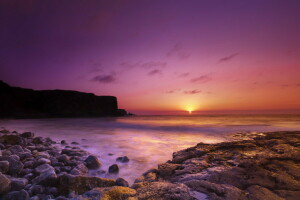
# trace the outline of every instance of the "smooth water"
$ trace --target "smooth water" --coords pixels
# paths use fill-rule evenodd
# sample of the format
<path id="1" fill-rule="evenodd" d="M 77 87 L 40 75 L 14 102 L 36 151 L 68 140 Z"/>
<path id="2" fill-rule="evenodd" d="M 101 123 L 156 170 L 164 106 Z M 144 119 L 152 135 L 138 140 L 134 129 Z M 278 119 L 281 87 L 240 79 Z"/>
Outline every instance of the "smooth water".
<path id="1" fill-rule="evenodd" d="M 116 163 L 120 166 L 120 171 L 118 175 L 100 174 L 97 176 L 112 178 L 123 177 L 131 183 L 145 171 L 158 165 L 172 158 L 172 152 L 193 146 L 200 142 L 209 143 L 215 143 L 225 141 L 232 140 L 231 135 L 238 132 L 250 132 L 300 130 L 300 115 L 232 115 L 192 116 L 141 116 L 109 118 L 45 119 L 0 120 L 0 127 L 4 127 L 11 131 L 15 130 L 19 132 L 28 131 L 32 131 L 38 136 L 49 137 L 58 142 L 64 139 L 70 143 L 74 141 L 78 142 L 80 147 L 99 157 L 103 165 L 101 169 L 107 171 L 110 165 Z M 126 155 L 130 158 L 130 162 L 122 164 L 115 161 L 117 157 Z"/>

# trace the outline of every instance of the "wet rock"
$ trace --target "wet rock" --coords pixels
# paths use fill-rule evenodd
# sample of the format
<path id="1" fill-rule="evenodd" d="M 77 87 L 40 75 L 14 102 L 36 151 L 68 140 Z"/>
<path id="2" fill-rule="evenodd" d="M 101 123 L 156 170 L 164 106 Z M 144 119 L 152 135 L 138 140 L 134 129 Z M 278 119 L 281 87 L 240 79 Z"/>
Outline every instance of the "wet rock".
<path id="1" fill-rule="evenodd" d="M 32 158 L 32 154 L 29 152 L 23 152 L 18 154 L 20 158 L 20 160 L 23 160 L 21 161 L 28 159 L 28 158 Z"/>
<path id="2" fill-rule="evenodd" d="M 59 177 L 59 193 L 66 195 L 67 194 L 71 191 L 73 191 L 77 193 L 82 194 L 96 187 L 108 187 L 115 186 L 116 184 L 114 180 L 110 179 L 96 177 L 78 176 L 73 176 L 68 174 L 64 174 L 60 176 Z"/>
<path id="3" fill-rule="evenodd" d="M 32 143 L 37 144 L 43 144 L 44 143 L 44 139 L 41 137 L 35 137 L 34 139 L 33 137 Z"/>
<path id="4" fill-rule="evenodd" d="M 41 200 L 39 196 L 33 196 L 29 198 L 31 199 L 29 200 Z"/>
<path id="5" fill-rule="evenodd" d="M 80 164 L 78 165 L 70 171 L 70 174 L 75 175 L 84 175 L 88 173 L 88 169 L 84 164 Z"/>
<path id="6" fill-rule="evenodd" d="M 33 172 L 33 169 L 27 168 L 23 169 L 22 169 L 19 174 L 21 175 L 19 176 L 24 176 Z"/>
<path id="7" fill-rule="evenodd" d="M 150 199 L 163 200 L 167 199 L 178 200 L 193 200 L 195 199 L 192 195 L 188 187 L 183 184 L 175 184 L 163 182 L 151 182 L 153 183 L 141 184 L 135 184 L 132 189 L 136 189 L 137 193 L 137 198 L 140 200 L 146 200 Z"/>
<path id="8" fill-rule="evenodd" d="M 4 200 L 29 200 L 29 195 L 27 191 L 26 190 L 22 190 L 20 191 L 14 191 L 9 193 L 4 196 Z"/>
<path id="9" fill-rule="evenodd" d="M 37 159 L 42 158 L 50 159 L 49 158 L 51 157 L 48 152 L 44 151 L 40 152 L 36 152 L 34 155 Z"/>
<path id="10" fill-rule="evenodd" d="M 27 144 L 26 139 L 21 137 L 17 135 L 2 135 L 0 138 L 0 143 L 12 145 L 19 145 L 23 146 Z"/>
<path id="11" fill-rule="evenodd" d="M 256 185 L 250 187 L 246 189 L 249 193 L 248 198 L 252 200 L 284 200 L 284 199 L 278 196 L 269 190 L 263 187 Z"/>
<path id="12" fill-rule="evenodd" d="M 36 168 L 35 167 L 35 172 L 36 172 L 40 175 L 38 176 L 32 180 L 33 185 L 34 184 L 49 185 L 53 185 L 55 184 L 57 180 L 57 176 L 53 167 L 48 164 L 45 164 L 41 165 Z"/>
<path id="13" fill-rule="evenodd" d="M 66 140 L 62 140 L 60 143 L 64 145 L 68 144 L 67 143 Z"/>
<path id="14" fill-rule="evenodd" d="M 75 145 L 79 145 L 79 143 L 77 142 L 71 142 L 71 144 Z"/>
<path id="15" fill-rule="evenodd" d="M 1 151 L 3 157 L 4 156 L 9 156 L 13 154 L 8 150 L 6 149 Z"/>
<path id="16" fill-rule="evenodd" d="M 55 198 L 55 200 L 67 200 L 69 199 L 63 196 L 58 196 L 60 197 Z"/>
<path id="17" fill-rule="evenodd" d="M 25 132 L 20 135 L 22 137 L 29 138 L 33 138 L 34 137 L 34 133 L 30 132 Z"/>
<path id="18" fill-rule="evenodd" d="M 23 149 L 20 145 L 14 145 L 10 147 L 7 149 L 11 152 L 13 153 L 11 154 L 17 154 L 25 151 Z"/>
<path id="19" fill-rule="evenodd" d="M 50 187 L 46 188 L 46 193 L 50 195 L 57 196 L 58 192 L 58 189 L 55 187 Z"/>
<path id="20" fill-rule="evenodd" d="M 32 173 L 28 173 L 30 174 L 27 174 L 23 177 L 26 178 L 28 180 L 32 180 L 34 178 L 34 174 Z"/>
<path id="21" fill-rule="evenodd" d="M 9 162 L 7 161 L 0 161 L 0 172 L 5 173 L 8 171 L 9 167 Z"/>
<path id="22" fill-rule="evenodd" d="M 55 158 L 60 162 L 66 163 L 70 160 L 69 156 L 68 156 L 64 154 L 61 155 Z"/>
<path id="23" fill-rule="evenodd" d="M 24 178 L 12 178 L 11 181 L 11 190 L 20 191 L 18 190 L 24 189 L 27 184 L 28 184 L 28 180 Z"/>
<path id="24" fill-rule="evenodd" d="M 69 156 L 77 156 L 82 157 L 87 155 L 88 154 L 87 152 L 80 149 L 76 147 L 77 148 L 72 149 L 66 148 L 61 151 L 61 154 L 65 154 Z"/>
<path id="25" fill-rule="evenodd" d="M 152 172 L 147 172 L 149 173 L 144 174 L 136 179 L 134 183 L 145 182 L 153 182 L 157 180 L 157 176 L 156 173 Z"/>
<path id="26" fill-rule="evenodd" d="M 78 200 L 87 199 L 85 198 L 92 199 L 110 199 L 115 200 L 119 199 L 137 200 L 136 195 L 136 191 L 133 189 L 127 187 L 115 186 L 114 187 L 108 188 L 95 188 L 85 193 L 81 196 L 76 198 Z"/>
<path id="27" fill-rule="evenodd" d="M 0 195 L 5 193 L 9 191 L 11 186 L 11 182 L 10 179 L 7 178 L 4 174 L 0 173 Z"/>
<path id="28" fill-rule="evenodd" d="M 16 155 L 12 155 L 8 156 L 1 156 L 0 159 L 2 161 L 7 161 L 9 162 L 9 166 L 8 173 L 13 175 L 17 174 L 22 170 L 24 165 L 23 164 L 20 160 L 20 158 Z"/>
<path id="29" fill-rule="evenodd" d="M 29 189 L 29 191 L 32 195 L 43 194 L 45 190 L 45 189 L 46 188 L 41 185 L 32 185 Z"/>
<path id="30" fill-rule="evenodd" d="M 163 177 L 165 177 L 163 178 L 169 177 L 174 173 L 176 169 L 178 169 L 180 165 L 178 164 L 169 163 L 165 163 L 163 164 L 159 164 L 158 167 L 158 174 L 159 174 Z"/>
<path id="31" fill-rule="evenodd" d="M 185 182 L 185 184 L 195 191 L 201 192 L 209 195 L 211 199 L 215 199 L 234 200 L 246 200 L 246 193 L 238 188 L 230 185 L 224 184 L 218 184 L 203 180 L 191 180 L 193 181 L 189 181 Z"/>
<path id="32" fill-rule="evenodd" d="M 110 166 L 108 170 L 110 174 L 111 173 L 118 173 L 119 172 L 119 168 L 117 164 L 114 164 Z"/>
<path id="33" fill-rule="evenodd" d="M 28 161 L 24 162 L 24 168 L 33 168 L 34 165 L 34 161 Z"/>
<path id="34" fill-rule="evenodd" d="M 51 164 L 51 161 L 49 159 L 43 158 L 38 159 L 35 163 L 35 166 L 37 166 L 45 164 Z"/>
<path id="35" fill-rule="evenodd" d="M 129 187 L 129 183 L 124 179 L 123 178 L 120 178 L 116 179 L 116 185 L 118 186 Z"/>
<path id="36" fill-rule="evenodd" d="M 0 130 L 0 133 L 3 133 L 6 134 L 11 132 L 5 129 L 1 129 L 3 130 Z"/>
<path id="37" fill-rule="evenodd" d="M 88 169 L 96 169 L 100 167 L 101 167 L 101 163 L 96 156 L 91 155 L 87 157 L 84 162 L 85 162 L 86 165 Z"/>
<path id="38" fill-rule="evenodd" d="M 124 163 L 129 162 L 129 158 L 126 156 L 122 157 L 118 157 L 116 160 L 116 161 Z"/>

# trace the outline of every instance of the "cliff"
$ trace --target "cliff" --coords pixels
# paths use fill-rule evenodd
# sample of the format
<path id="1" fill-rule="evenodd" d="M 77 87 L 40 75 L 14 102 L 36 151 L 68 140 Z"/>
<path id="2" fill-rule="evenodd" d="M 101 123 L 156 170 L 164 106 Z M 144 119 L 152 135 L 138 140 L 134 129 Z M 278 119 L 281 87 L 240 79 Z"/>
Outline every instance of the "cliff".
<path id="1" fill-rule="evenodd" d="M 26 89 L 17 87 L 12 87 L 0 80 L 0 118 L 33 118 L 68 117 L 87 117 L 110 116 L 119 116 L 126 115 L 126 111 L 118 109 L 117 102 L 117 98 L 113 96 L 97 96 L 91 93 L 86 93 L 74 91 L 60 90 L 42 90 L 38 91 L 30 89 Z"/>

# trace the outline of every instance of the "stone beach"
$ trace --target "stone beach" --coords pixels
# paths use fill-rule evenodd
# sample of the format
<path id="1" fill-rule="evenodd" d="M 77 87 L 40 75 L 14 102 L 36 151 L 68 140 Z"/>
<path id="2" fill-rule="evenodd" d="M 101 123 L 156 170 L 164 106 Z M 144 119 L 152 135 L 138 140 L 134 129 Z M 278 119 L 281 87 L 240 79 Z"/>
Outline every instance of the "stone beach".
<path id="1" fill-rule="evenodd" d="M 200 143 L 193 147 L 173 153 L 173 159 L 145 172 L 142 176 L 137 178 L 134 184 L 130 186 L 127 181 L 121 178 L 111 179 L 90 176 L 89 171 L 93 170 L 100 173 L 118 173 L 120 165 L 115 164 L 106 169 L 102 169 L 101 162 L 96 155 L 92 155 L 68 141 L 62 141 L 58 143 L 49 138 L 36 137 L 32 132 L 17 133 L 2 129 L 0 133 L 0 199 L 9 200 L 42 200 L 53 199 L 62 200 L 66 199 L 81 200 L 112 199 L 126 199 L 130 200 L 137 199 L 172 199 L 177 200 L 184 199 L 226 199 L 230 200 L 273 199 L 286 199 L 290 200 L 297 199 L 300 194 L 300 132 L 277 132 L 250 134 L 241 133 L 234 135 L 236 141 L 213 144 Z M 130 158 L 125 156 L 116 158 L 116 163 L 130 162 Z"/>

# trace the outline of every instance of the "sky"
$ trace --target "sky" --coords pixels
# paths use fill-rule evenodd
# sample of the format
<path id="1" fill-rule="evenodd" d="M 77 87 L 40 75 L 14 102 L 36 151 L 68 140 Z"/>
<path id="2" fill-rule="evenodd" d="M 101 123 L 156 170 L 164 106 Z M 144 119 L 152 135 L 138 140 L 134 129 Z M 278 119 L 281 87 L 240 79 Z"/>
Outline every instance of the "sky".
<path id="1" fill-rule="evenodd" d="M 300 113 L 300 0 L 294 0 L 133 0 L 63 0 L 29 0 L 25 1 L 9 0 L 0 0 L 0 79 L 13 86 L 29 88 L 40 90 L 47 89 L 55 89 L 74 90 L 93 93 L 97 95 L 112 95 L 118 98 L 119 107 L 137 114 L 159 114 L 186 113 L 187 109 L 199 113 L 238 112 L 269 112 Z"/>

